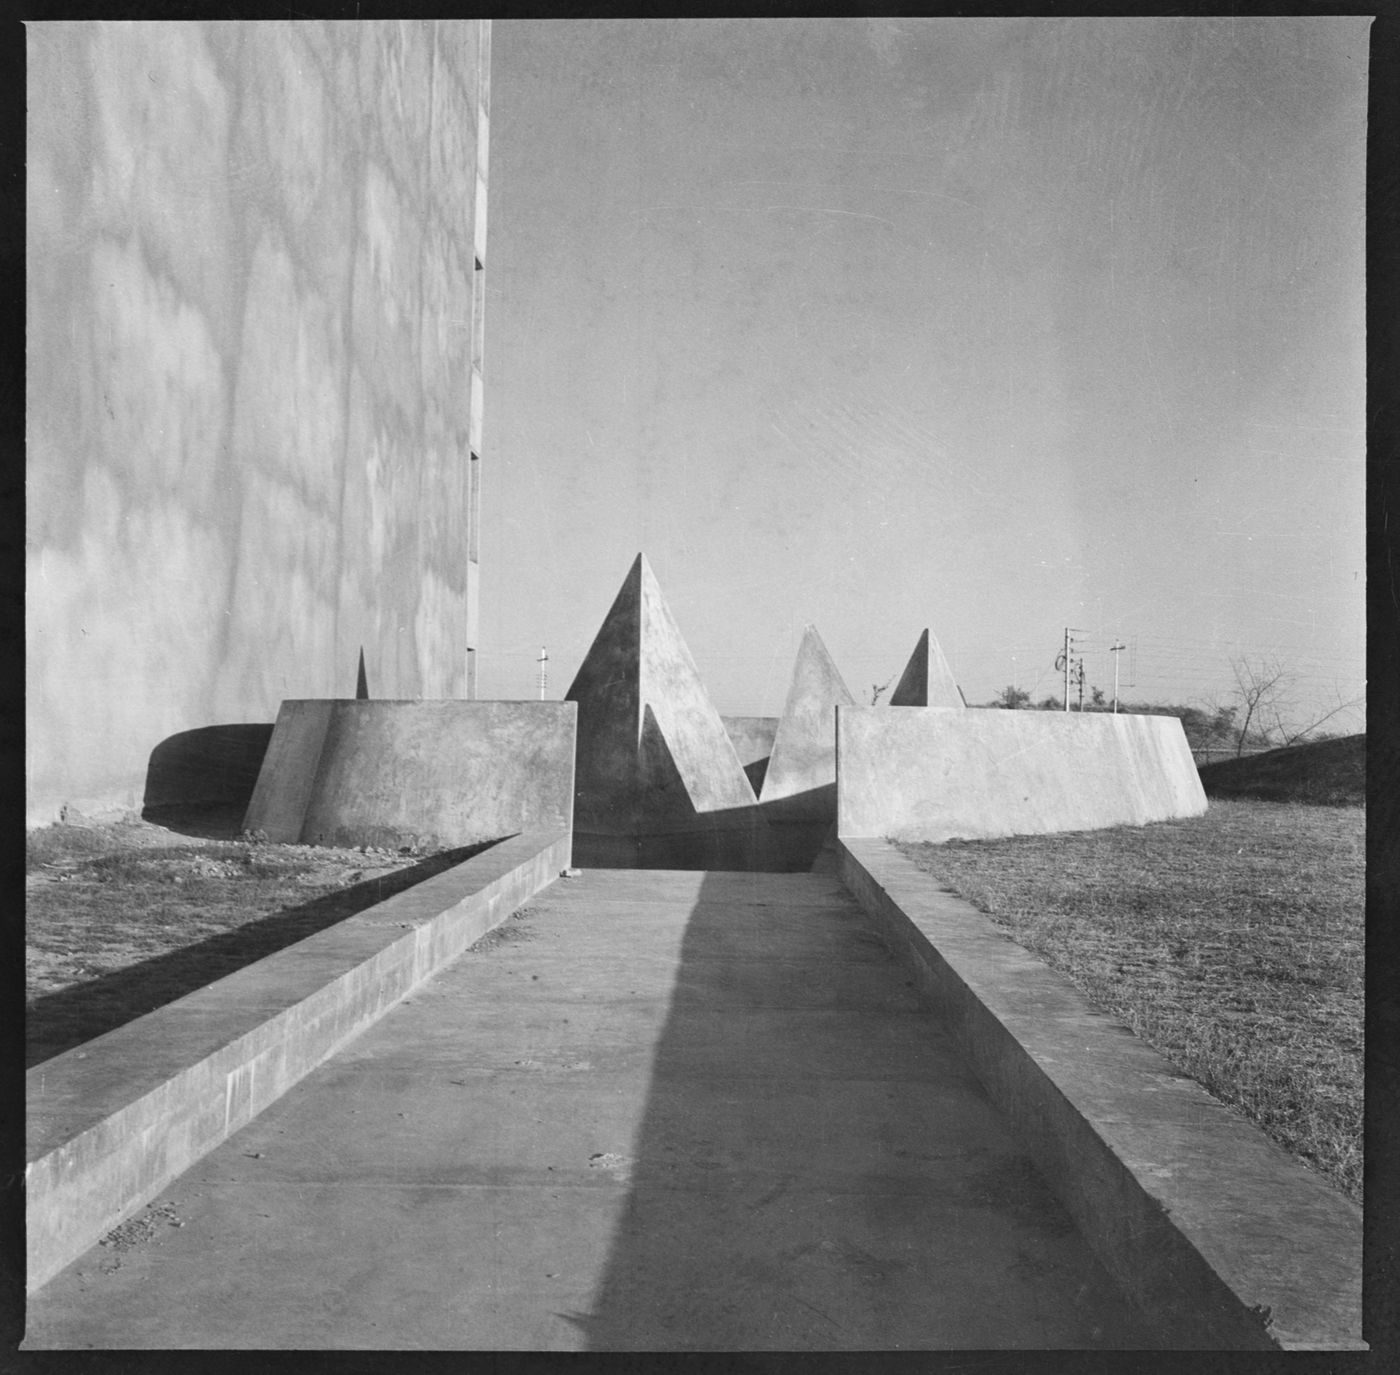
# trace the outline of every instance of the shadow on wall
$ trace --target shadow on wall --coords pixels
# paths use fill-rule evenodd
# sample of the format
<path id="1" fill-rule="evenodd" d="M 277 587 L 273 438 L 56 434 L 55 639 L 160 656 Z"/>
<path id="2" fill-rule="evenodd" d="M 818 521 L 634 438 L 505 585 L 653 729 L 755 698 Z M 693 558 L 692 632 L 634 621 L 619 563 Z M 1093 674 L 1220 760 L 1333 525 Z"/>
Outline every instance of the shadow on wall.
<path id="1" fill-rule="evenodd" d="M 178 733 L 160 742 L 150 754 L 142 810 L 142 818 L 185 831 L 182 821 L 188 819 L 198 826 L 199 813 L 236 814 L 239 822 L 250 801 L 273 730 L 272 723 L 211 725 Z M 208 826 L 189 833 L 204 834 Z"/>
<path id="2" fill-rule="evenodd" d="M 648 705 L 643 712 L 639 775 L 648 781 L 634 816 L 619 815 L 615 832 L 574 830 L 574 863 L 585 868 L 641 868 L 754 872 L 798 872 L 810 869 L 830 828 L 830 817 L 815 823 L 803 818 L 795 825 L 770 825 L 770 808 L 754 804 L 701 813 L 695 808 L 662 729 Z"/>
<path id="3" fill-rule="evenodd" d="M 760 793 L 770 760 L 769 756 L 765 757 L 743 765 L 744 771 L 756 796 Z"/>
<path id="4" fill-rule="evenodd" d="M 594 1351 L 1140 1346 L 1145 1336 L 1026 1157 L 898 961 L 834 881 L 800 880 L 805 901 L 789 901 L 754 875 L 713 873 L 702 882 L 686 925 L 636 1138 L 593 1160 L 625 1192 L 606 1266 L 587 1312 L 566 1314 Z"/>
<path id="5" fill-rule="evenodd" d="M 27 1007 L 25 1017 L 26 1067 L 31 1067 L 163 1006 L 373 906 L 500 843 L 495 839 L 429 856 L 419 863 L 333 892 L 186 946 L 39 998 Z"/>

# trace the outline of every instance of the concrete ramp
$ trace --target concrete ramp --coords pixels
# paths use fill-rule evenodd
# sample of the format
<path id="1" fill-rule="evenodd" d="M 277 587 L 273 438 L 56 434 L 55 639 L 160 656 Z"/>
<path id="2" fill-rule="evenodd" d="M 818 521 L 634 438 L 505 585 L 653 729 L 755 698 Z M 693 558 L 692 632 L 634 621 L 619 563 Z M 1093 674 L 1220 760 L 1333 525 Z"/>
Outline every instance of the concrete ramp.
<path id="1" fill-rule="evenodd" d="M 405 844 L 444 848 L 526 831 L 571 827 L 576 707 L 570 703 L 433 700 L 401 701 L 315 699 L 283 702 L 243 824 L 277 842 L 398 848 Z"/>
<path id="2" fill-rule="evenodd" d="M 835 719 L 837 705 L 852 706 L 856 703 L 814 625 L 805 627 L 760 797 L 762 803 L 803 799 L 802 813 L 830 818 L 835 800 L 828 790 L 836 783 Z"/>
<path id="3" fill-rule="evenodd" d="M 125 1250 L 92 1247 L 30 1298 L 25 1347 L 685 1351 L 1146 1347 L 1154 1340 L 1023 1152 L 940 1024 L 835 875 L 632 872 L 588 872 L 540 890 L 498 933 L 451 962 L 157 1196 Z"/>
<path id="4" fill-rule="evenodd" d="M 925 628 L 889 700 L 888 706 L 910 706 L 964 708 L 966 703 L 936 640 Z"/>
<path id="5" fill-rule="evenodd" d="M 1206 811 L 1206 799 L 1180 722 L 1174 717 L 1010 711 L 949 711 L 931 707 L 894 712 L 843 706 L 837 714 L 838 832 L 842 837 L 876 837 L 929 842 L 1088 829 L 1198 815 Z"/>
<path id="6" fill-rule="evenodd" d="M 713 867 L 715 850 L 689 855 L 687 837 L 761 829 L 755 794 L 724 724 L 710 700 L 690 654 L 644 555 L 639 554 L 565 697 L 578 708 L 575 825 L 582 863 L 638 864 L 637 840 L 649 836 L 653 858 L 674 867 Z M 678 837 L 671 852 L 657 856 L 656 845 L 666 835 Z"/>

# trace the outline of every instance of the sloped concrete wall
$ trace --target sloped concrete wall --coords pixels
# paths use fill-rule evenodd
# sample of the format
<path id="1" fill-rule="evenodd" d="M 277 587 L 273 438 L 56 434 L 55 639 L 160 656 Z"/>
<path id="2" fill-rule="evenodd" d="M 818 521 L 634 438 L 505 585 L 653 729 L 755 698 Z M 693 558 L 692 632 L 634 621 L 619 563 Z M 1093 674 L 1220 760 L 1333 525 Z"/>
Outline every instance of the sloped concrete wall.
<path id="1" fill-rule="evenodd" d="M 283 698 L 350 694 L 361 644 L 375 696 L 463 696 L 477 582 L 468 554 L 470 454 L 480 454 L 480 397 L 489 25 L 462 23 L 40 23 L 27 25 L 28 820 L 51 821 L 64 803 L 95 811 L 139 807 L 150 754 L 167 738 L 207 726 L 272 721 Z"/>
<path id="2" fill-rule="evenodd" d="M 841 837 L 874 837 L 933 842 L 1097 828 L 1203 814 L 1207 803 L 1179 720 L 1168 717 L 1016 711 L 961 712 L 937 708 L 841 708 L 837 712 L 837 827 Z"/>
<path id="3" fill-rule="evenodd" d="M 573 702 L 364 701 L 346 699 L 284 702 L 245 820 L 246 829 L 262 831 L 270 840 L 292 843 L 387 846 L 451 846 L 532 830 L 568 830 L 572 827 L 577 709 Z"/>

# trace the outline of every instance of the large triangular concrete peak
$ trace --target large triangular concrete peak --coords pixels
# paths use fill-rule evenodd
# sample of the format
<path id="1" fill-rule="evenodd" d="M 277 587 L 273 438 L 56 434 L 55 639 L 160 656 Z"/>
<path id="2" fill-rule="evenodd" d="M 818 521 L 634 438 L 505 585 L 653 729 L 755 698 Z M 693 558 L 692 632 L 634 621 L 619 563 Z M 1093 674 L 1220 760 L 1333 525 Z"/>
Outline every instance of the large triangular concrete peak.
<path id="1" fill-rule="evenodd" d="M 784 710 L 778 726 L 760 798 L 765 803 L 834 785 L 836 774 L 835 747 L 835 706 L 856 704 L 814 625 L 807 626 L 798 652 Z"/>
<path id="2" fill-rule="evenodd" d="M 935 637 L 925 628 L 889 701 L 889 706 L 965 707 L 965 702 Z"/>
<path id="3" fill-rule="evenodd" d="M 677 776 L 685 794 L 682 805 L 698 814 L 754 805 L 755 797 L 728 734 L 701 681 L 691 655 L 664 600 L 645 555 L 638 555 L 565 698 L 579 703 L 575 826 L 621 833 L 650 828 L 657 819 L 657 808 L 669 813 L 678 801 L 674 781 Z M 658 750 L 642 747 L 647 710 L 669 758 L 667 778 L 653 777 Z"/>
<path id="4" fill-rule="evenodd" d="M 576 766 L 575 827 L 582 830 L 605 828 L 622 832 L 631 831 L 637 810 L 636 783 L 641 715 L 639 661 L 641 609 L 641 557 L 628 573 L 564 699 L 578 703 Z"/>
<path id="5" fill-rule="evenodd" d="M 753 805 L 755 797 L 722 719 L 709 698 L 689 650 L 665 602 L 646 557 L 639 555 L 641 604 L 641 709 L 650 708 L 697 813 Z"/>

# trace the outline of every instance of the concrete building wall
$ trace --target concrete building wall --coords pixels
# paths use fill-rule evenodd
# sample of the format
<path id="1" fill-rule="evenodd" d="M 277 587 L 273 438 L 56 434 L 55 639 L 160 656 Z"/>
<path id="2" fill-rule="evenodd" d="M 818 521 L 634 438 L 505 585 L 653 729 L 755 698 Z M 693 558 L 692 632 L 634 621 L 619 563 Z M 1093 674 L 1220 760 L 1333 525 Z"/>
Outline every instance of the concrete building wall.
<path id="1" fill-rule="evenodd" d="M 45 23 L 28 25 L 27 611 L 28 814 L 31 825 L 54 819 L 65 804 L 91 813 L 140 807 L 151 753 L 173 734 L 236 722 L 272 722 L 283 698 L 350 695 L 362 645 L 372 697 L 470 696 L 478 589 L 476 535 L 480 479 L 489 23 L 455 21 L 347 23 Z"/>

